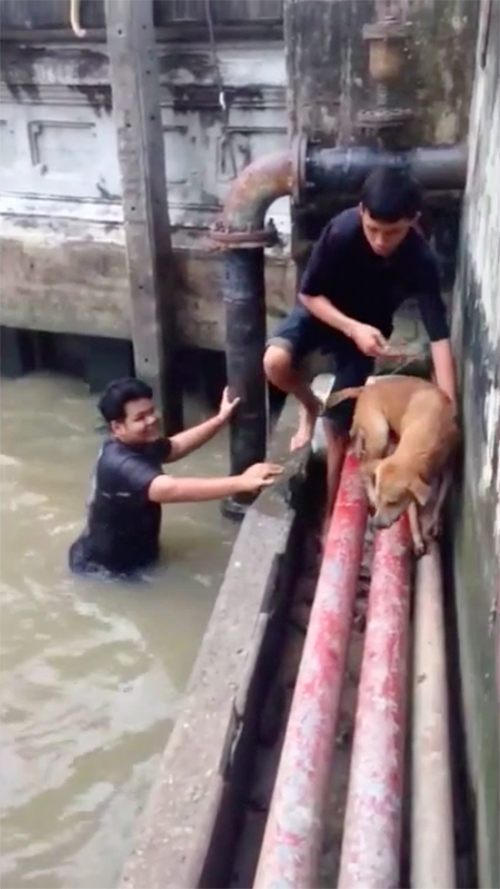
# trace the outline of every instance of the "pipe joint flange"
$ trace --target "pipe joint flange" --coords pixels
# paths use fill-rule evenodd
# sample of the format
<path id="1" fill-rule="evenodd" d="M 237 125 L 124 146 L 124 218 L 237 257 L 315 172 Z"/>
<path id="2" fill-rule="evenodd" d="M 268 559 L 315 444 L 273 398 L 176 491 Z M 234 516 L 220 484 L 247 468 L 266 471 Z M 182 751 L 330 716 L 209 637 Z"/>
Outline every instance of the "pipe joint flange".
<path id="1" fill-rule="evenodd" d="M 279 241 L 279 235 L 275 225 L 271 218 L 263 230 L 233 230 L 229 228 L 223 219 L 219 219 L 210 227 L 210 239 L 214 249 L 221 250 L 262 248 L 276 245 Z"/>
<path id="2" fill-rule="evenodd" d="M 365 129 L 374 130 L 396 128 L 400 127 L 412 121 L 415 117 L 415 112 L 409 108 L 375 108 L 360 111 L 357 116 L 357 125 Z"/>

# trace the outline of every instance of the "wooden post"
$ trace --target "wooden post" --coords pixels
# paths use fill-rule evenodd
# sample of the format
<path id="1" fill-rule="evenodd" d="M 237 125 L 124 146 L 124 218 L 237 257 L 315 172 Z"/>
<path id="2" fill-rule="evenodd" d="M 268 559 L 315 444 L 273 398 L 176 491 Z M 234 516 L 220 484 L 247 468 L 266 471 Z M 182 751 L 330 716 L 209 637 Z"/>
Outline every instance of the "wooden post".
<path id="1" fill-rule="evenodd" d="M 152 0 L 105 0 L 106 25 L 113 107 L 121 173 L 124 221 L 130 293 L 131 323 L 136 375 L 151 385 L 168 434 L 182 426 L 182 401 L 179 383 L 174 378 L 175 344 L 174 291 L 176 280 L 169 222 L 163 134 L 160 100 L 159 71 L 154 29 Z"/>

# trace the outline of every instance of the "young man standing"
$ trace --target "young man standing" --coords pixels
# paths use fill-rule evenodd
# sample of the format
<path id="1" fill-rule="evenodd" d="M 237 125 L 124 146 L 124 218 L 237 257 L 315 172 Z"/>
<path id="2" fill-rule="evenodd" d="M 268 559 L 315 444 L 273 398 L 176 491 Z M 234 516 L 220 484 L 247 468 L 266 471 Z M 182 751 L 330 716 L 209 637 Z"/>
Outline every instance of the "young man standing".
<path id="1" fill-rule="evenodd" d="M 335 374 L 335 390 L 362 385 L 373 371 L 375 358 L 389 354 L 388 339 L 392 332 L 394 312 L 409 295 L 417 299 L 430 342 L 436 384 L 455 401 L 455 375 L 445 310 L 441 297 L 437 260 L 416 227 L 420 213 L 421 198 L 418 186 L 406 173 L 390 168 L 378 168 L 366 179 L 359 206 L 342 212 L 327 224 L 313 250 L 302 280 L 298 303 L 289 316 L 279 324 L 267 346 L 263 363 L 267 378 L 282 391 L 295 395 L 301 405 L 299 427 L 291 443 L 292 450 L 311 440 L 320 407 L 308 382 L 306 358 L 319 351 L 326 356 L 330 371 Z M 327 518 L 334 501 L 353 411 L 353 401 L 345 401 L 326 413 L 325 424 L 327 443 Z"/>
<path id="2" fill-rule="evenodd" d="M 96 464 L 85 530 L 70 549 L 69 562 L 72 572 L 111 576 L 130 576 L 153 564 L 158 559 L 162 504 L 214 500 L 241 493 L 256 493 L 273 482 L 281 472 L 281 467 L 268 463 L 255 464 L 239 476 L 220 478 L 174 478 L 163 473 L 162 464 L 180 459 L 208 442 L 228 421 L 238 403 L 238 399 L 230 400 L 225 389 L 218 414 L 195 427 L 168 438 L 162 437 L 150 387 L 139 379 L 127 378 L 112 382 L 101 397 L 99 408 L 110 429 L 110 436 L 103 444 Z"/>

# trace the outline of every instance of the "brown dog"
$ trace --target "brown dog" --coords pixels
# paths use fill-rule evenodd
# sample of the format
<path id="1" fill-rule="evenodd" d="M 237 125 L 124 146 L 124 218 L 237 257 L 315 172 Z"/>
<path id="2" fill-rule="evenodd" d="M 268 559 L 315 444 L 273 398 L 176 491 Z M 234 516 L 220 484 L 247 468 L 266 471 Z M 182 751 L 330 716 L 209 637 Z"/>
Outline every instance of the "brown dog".
<path id="1" fill-rule="evenodd" d="M 379 378 L 365 387 L 346 389 L 331 394 L 324 406 L 329 407 L 347 398 L 357 398 L 351 432 L 357 456 L 362 460 L 362 468 L 376 527 L 389 527 L 408 509 L 415 554 L 422 555 L 429 540 L 436 536 L 439 530 L 439 516 L 451 479 L 450 459 L 458 443 L 459 433 L 454 406 L 441 390 L 429 382 L 413 377 Z"/>

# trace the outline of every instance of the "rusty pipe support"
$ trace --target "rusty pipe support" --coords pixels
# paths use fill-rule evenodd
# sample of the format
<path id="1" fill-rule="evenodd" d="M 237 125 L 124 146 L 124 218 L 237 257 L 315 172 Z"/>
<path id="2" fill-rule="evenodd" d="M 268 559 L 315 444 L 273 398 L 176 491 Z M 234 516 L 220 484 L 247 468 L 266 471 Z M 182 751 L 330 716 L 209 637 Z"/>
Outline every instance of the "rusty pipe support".
<path id="1" fill-rule="evenodd" d="M 443 595 L 440 556 L 437 544 L 433 543 L 428 553 L 418 561 L 416 570 L 412 748 L 412 810 L 411 885 L 420 889 L 439 889 L 455 886 L 452 798 L 444 633 Z"/>
<path id="2" fill-rule="evenodd" d="M 211 240 L 226 249 L 243 246 L 247 234 L 249 246 L 265 246 L 263 236 L 265 215 L 273 200 L 291 193 L 297 201 L 303 200 L 309 191 L 337 192 L 344 195 L 357 195 L 369 173 L 379 166 L 389 166 L 409 171 L 425 190 L 462 190 L 465 185 L 467 165 L 467 144 L 418 148 L 402 151 L 377 150 L 369 147 L 335 148 L 309 143 L 305 136 L 297 136 L 291 149 L 263 156 L 246 167 L 234 182 L 224 203 L 223 213 L 211 230 Z M 262 238 L 257 245 L 250 235 L 255 231 Z"/>
<path id="3" fill-rule="evenodd" d="M 406 711 L 410 568 L 410 537 L 406 513 L 391 527 L 376 534 L 368 609 L 367 624 L 358 696 L 342 847 L 338 889 L 394 889 L 398 886 L 402 813 L 402 797 Z"/>
<path id="4" fill-rule="evenodd" d="M 277 198 L 292 193 L 292 157 L 290 151 L 286 150 L 259 158 L 245 168 L 233 184 L 225 201 L 223 213 L 211 229 L 211 239 L 214 246 L 225 251 L 222 295 L 225 308 L 226 328 L 226 365 L 228 385 L 232 394 L 241 398 L 236 415 L 231 419 L 230 446 L 231 474 L 239 474 L 254 463 L 265 459 L 267 440 L 267 394 L 262 362 L 266 337 L 266 320 L 264 270 L 264 247 L 277 242 L 277 232 L 272 222 L 264 228 L 266 211 Z M 240 520 L 252 499 L 248 495 L 226 499 L 222 504 L 223 515 Z"/>
<path id="5" fill-rule="evenodd" d="M 226 369 L 228 384 L 232 395 L 240 398 L 240 404 L 230 422 L 230 458 L 231 474 L 238 475 L 254 463 L 265 461 L 267 445 L 267 389 L 263 366 L 266 332 L 266 317 L 264 271 L 264 252 L 262 248 L 247 248 L 231 249 L 226 252 L 224 260 L 225 265 L 222 292 L 226 321 Z M 221 504 L 222 513 L 227 517 L 238 520 L 242 519 L 249 504 L 256 498 L 246 494 L 227 498 Z"/>
<path id="6" fill-rule="evenodd" d="M 347 453 L 342 470 L 338 493 L 329 529 L 293 698 L 253 889 L 293 889 L 317 886 L 324 806 L 335 745 L 335 735 L 351 625 L 354 599 L 363 547 L 367 510 L 366 497 L 360 475 L 358 462 L 352 453 Z"/>

